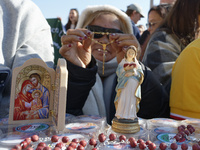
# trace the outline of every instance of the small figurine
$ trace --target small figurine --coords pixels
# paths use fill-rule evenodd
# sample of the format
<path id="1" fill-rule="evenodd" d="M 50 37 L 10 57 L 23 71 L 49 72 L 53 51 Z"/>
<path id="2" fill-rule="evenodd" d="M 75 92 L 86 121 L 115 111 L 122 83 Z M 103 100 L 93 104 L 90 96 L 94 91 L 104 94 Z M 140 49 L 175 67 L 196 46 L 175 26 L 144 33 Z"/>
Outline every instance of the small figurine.
<path id="1" fill-rule="evenodd" d="M 118 78 L 118 83 L 116 87 L 116 90 L 117 94 L 115 98 L 115 104 L 116 112 L 114 120 L 113 118 L 113 123 L 112 127 L 114 131 L 124 133 L 134 133 L 139 131 L 138 119 L 136 113 L 138 112 L 139 108 L 139 103 L 141 99 L 141 84 L 143 81 L 143 72 L 141 67 L 139 63 L 136 58 L 137 50 L 135 46 L 129 46 L 126 51 L 125 58 L 120 62 L 116 71 Z"/>

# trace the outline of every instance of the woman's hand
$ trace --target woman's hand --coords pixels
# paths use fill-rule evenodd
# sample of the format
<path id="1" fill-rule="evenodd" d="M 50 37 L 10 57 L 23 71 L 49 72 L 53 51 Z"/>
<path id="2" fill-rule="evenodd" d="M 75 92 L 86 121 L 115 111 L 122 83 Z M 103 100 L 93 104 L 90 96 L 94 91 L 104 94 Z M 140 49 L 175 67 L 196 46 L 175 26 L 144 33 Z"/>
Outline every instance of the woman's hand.
<path id="1" fill-rule="evenodd" d="M 62 46 L 59 51 L 62 56 L 67 60 L 76 65 L 85 68 L 90 63 L 91 59 L 91 44 L 92 40 L 91 40 L 93 35 L 92 32 L 86 29 L 69 29 L 68 31 L 67 29 L 67 34 L 62 36 L 61 38 Z"/>
<path id="2" fill-rule="evenodd" d="M 112 48 L 114 48 L 116 51 L 116 55 L 118 63 L 122 62 L 121 61 L 124 57 L 126 49 L 127 48 L 131 45 L 134 45 L 135 47 L 140 49 L 139 43 L 136 38 L 133 34 L 125 34 L 113 33 L 112 35 L 111 33 L 110 40 L 112 40 L 116 41 L 111 44 Z M 138 50 L 137 58 L 140 56 L 138 56 L 140 52 L 139 50 Z"/>

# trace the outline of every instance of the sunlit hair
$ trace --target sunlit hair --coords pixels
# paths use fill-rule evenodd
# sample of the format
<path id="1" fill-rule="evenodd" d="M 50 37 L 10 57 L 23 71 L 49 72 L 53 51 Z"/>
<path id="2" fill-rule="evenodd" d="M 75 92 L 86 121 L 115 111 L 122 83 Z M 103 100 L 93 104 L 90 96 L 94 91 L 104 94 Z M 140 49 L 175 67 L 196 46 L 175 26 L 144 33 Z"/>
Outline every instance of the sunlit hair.
<path id="1" fill-rule="evenodd" d="M 200 0 L 177 0 L 161 26 L 161 31 L 162 29 L 162 28 L 167 31 L 167 32 L 176 34 L 185 46 L 187 45 L 195 39 L 195 34 L 197 31 L 199 27 L 199 24 L 198 17 L 200 13 Z"/>
<path id="2" fill-rule="evenodd" d="M 84 23 L 82 27 L 84 28 L 88 25 L 89 25 L 97 18 L 103 15 L 107 15 L 108 14 L 117 16 L 118 20 L 116 20 L 116 24 L 118 21 L 120 25 L 120 30 L 124 33 L 129 33 L 129 29 L 128 31 L 126 25 L 125 27 L 126 22 L 124 22 L 124 21 L 120 19 L 120 17 L 115 14 L 114 13 L 103 10 L 104 11 L 97 11 L 93 13 L 92 13 L 88 16 L 86 17 Z"/>
<path id="3" fill-rule="evenodd" d="M 171 9 L 172 8 L 172 4 L 162 4 L 155 6 L 151 7 L 149 11 L 148 12 L 148 17 L 151 11 L 153 11 L 157 12 L 157 15 L 158 13 L 160 17 L 164 19 L 167 15 Z"/>

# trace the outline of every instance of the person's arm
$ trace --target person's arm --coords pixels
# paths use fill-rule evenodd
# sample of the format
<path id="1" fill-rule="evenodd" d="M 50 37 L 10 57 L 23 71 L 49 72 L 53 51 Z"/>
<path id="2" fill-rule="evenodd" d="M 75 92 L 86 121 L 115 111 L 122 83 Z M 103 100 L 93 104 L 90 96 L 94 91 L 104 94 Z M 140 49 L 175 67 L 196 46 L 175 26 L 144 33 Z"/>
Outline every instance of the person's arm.
<path id="1" fill-rule="evenodd" d="M 75 65 L 68 61 L 67 60 L 68 76 L 68 84 L 67 97 L 67 101 L 66 112 L 70 114 L 77 115 L 81 115 L 83 114 L 82 109 L 88 96 L 90 91 L 92 87 L 95 83 L 96 81 L 96 77 L 97 69 L 96 62 L 94 58 L 92 58 L 92 60 L 88 66 L 86 67 L 88 68 L 83 68 Z"/>
<path id="2" fill-rule="evenodd" d="M 0 12 L 3 12 L 3 15 L 0 16 L 0 30 L 5 32 L 1 32 L 0 45 L 0 63 L 7 67 L 11 70 L 24 64 L 25 61 L 31 58 L 40 58 L 47 63 L 49 67 L 53 67 L 53 63 L 54 57 L 53 53 L 52 40 L 50 29 L 50 27 L 47 22 L 39 8 L 30 0 L 0 0 Z M 9 109 L 11 82 L 12 77 L 10 75 L 4 91 L 0 100 L 0 118 L 8 117 Z"/>
<path id="3" fill-rule="evenodd" d="M 174 36 L 176 35 L 171 34 L 167 34 L 167 33 L 163 31 L 159 31 L 155 33 L 154 34 L 151 38 L 148 45 L 143 58 L 143 63 L 153 71 L 161 83 L 164 85 L 169 81 L 171 74 L 172 67 L 175 61 L 179 55 L 181 51 L 181 44 L 177 37 Z"/>
<path id="4" fill-rule="evenodd" d="M 20 0 L 18 1 L 9 1 L 5 2 L 7 10 L 4 14 L 9 18 L 4 22 L 7 27 L 5 27 L 6 34 L 8 34 L 4 36 L 3 46 L 5 51 L 8 51 L 4 55 L 7 66 L 12 69 L 16 67 L 20 66 L 27 60 L 31 58 L 40 58 L 47 63 L 48 67 L 53 67 L 54 56 L 54 52 L 52 39 L 50 27 L 39 8 L 31 1 Z M 14 15 L 8 15 L 12 13 Z"/>

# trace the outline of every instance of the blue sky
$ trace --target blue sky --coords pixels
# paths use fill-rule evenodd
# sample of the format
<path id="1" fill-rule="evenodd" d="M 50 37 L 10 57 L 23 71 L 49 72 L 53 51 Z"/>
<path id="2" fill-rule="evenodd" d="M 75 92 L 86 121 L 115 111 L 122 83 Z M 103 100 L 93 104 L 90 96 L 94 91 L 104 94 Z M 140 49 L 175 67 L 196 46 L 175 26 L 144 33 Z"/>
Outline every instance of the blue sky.
<path id="1" fill-rule="evenodd" d="M 52 18 L 61 17 L 63 25 L 64 23 L 65 25 L 68 19 L 69 10 L 72 8 L 77 8 L 80 14 L 82 12 L 84 8 L 85 8 L 89 5 L 101 5 L 105 4 L 114 6 L 122 10 L 126 11 L 127 6 L 132 3 L 134 3 L 138 5 L 142 8 L 143 12 L 146 16 L 140 20 L 136 25 L 141 24 L 145 25 L 147 22 L 147 15 L 148 11 L 150 8 L 150 0 L 32 0 L 41 10 L 45 18 Z M 154 5 L 158 5 L 160 1 L 161 0 L 154 0 Z"/>

